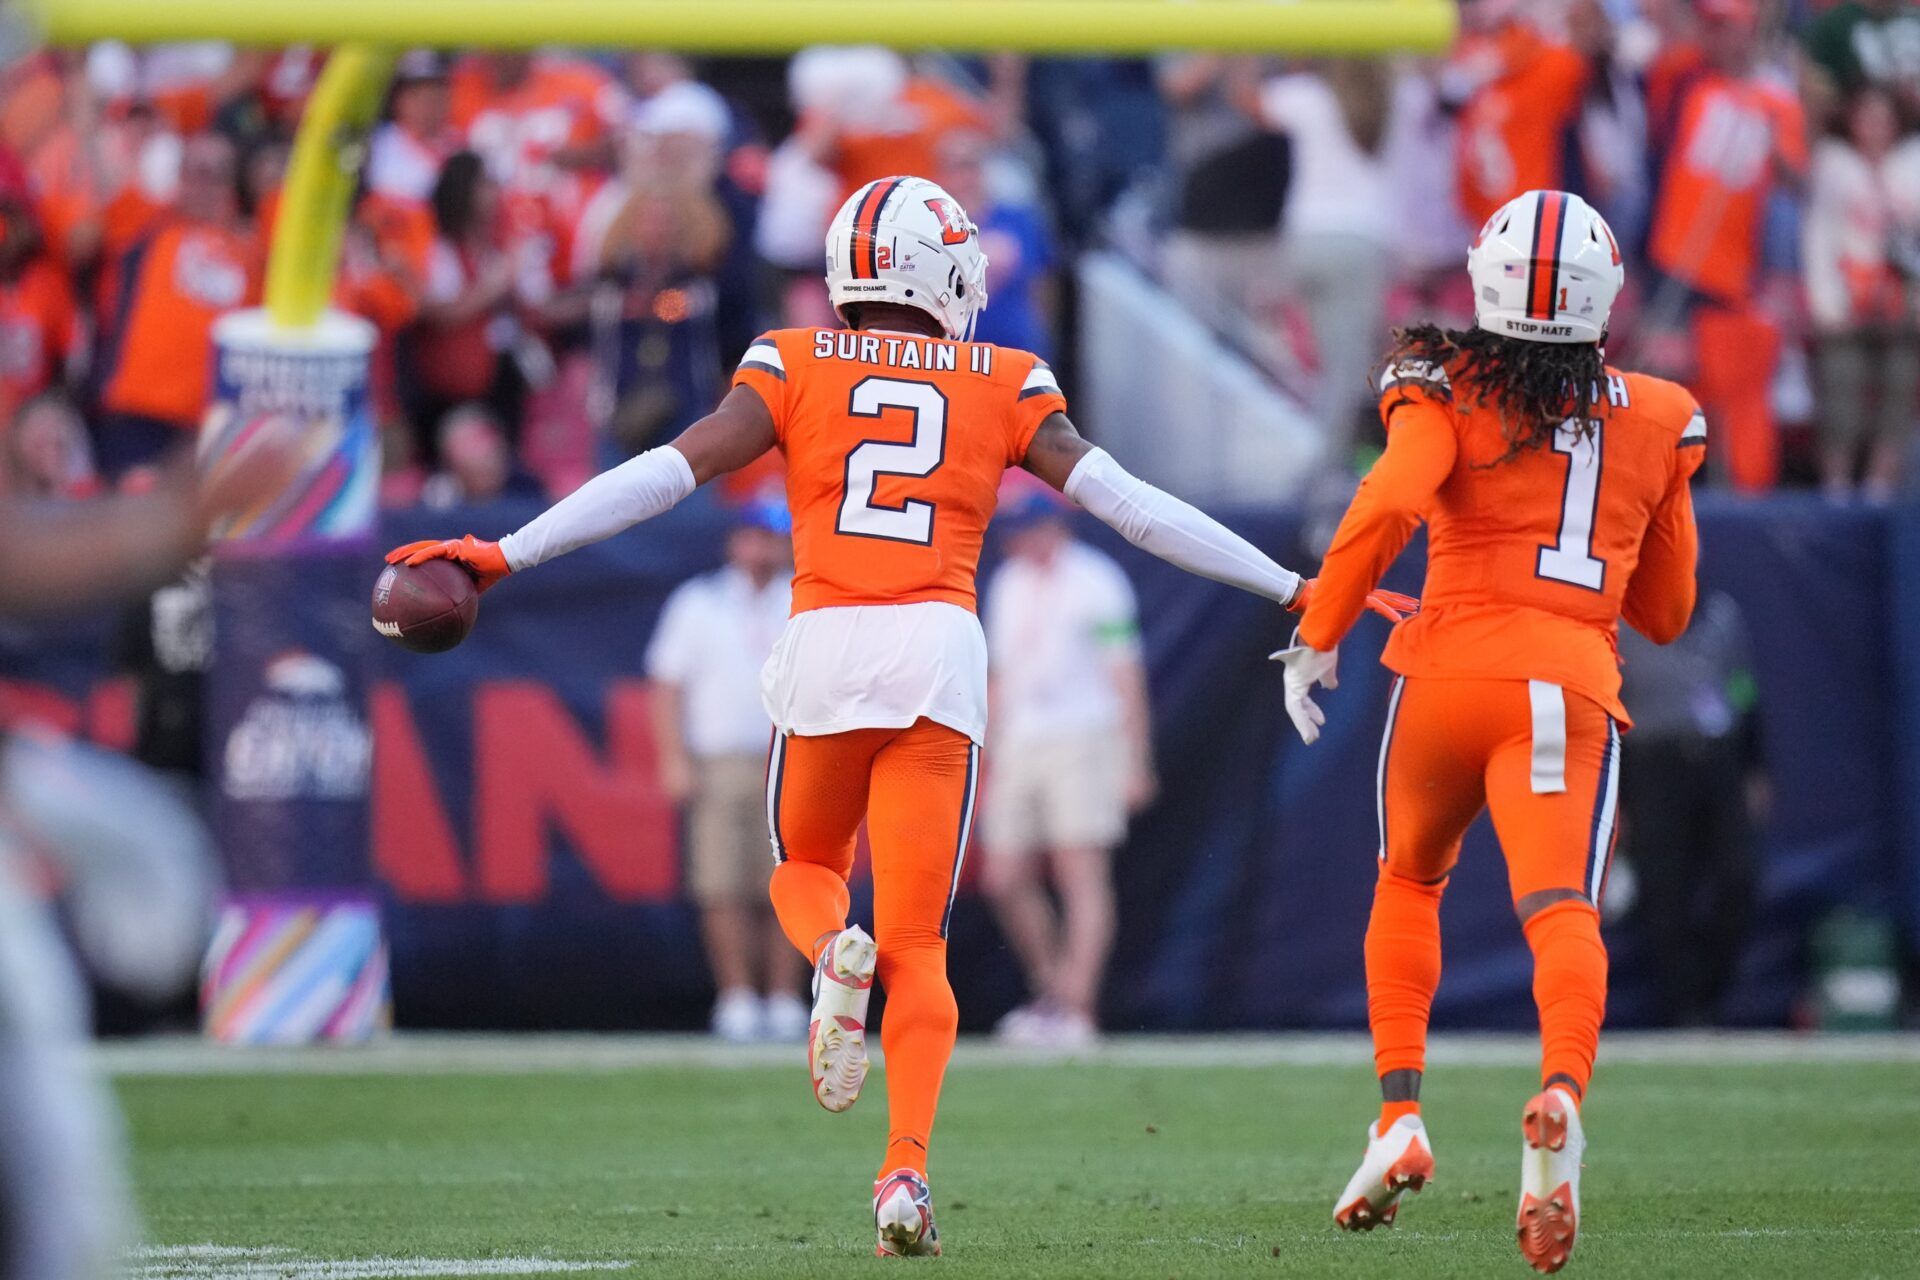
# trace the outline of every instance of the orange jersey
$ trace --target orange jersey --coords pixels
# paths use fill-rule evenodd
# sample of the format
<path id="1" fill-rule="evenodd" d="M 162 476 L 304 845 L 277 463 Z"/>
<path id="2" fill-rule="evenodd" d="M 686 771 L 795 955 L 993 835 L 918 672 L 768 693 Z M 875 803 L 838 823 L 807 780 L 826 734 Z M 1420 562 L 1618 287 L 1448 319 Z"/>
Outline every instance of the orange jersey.
<path id="1" fill-rule="evenodd" d="M 850 193 L 870 182 L 896 174 L 931 174 L 940 171 L 939 147 L 949 135 L 962 130 L 990 131 L 991 121 L 985 112 L 970 99 L 938 81 L 921 78 L 908 83 L 890 113 L 888 129 L 849 131 L 836 137 L 830 161 L 845 193 Z"/>
<path id="2" fill-rule="evenodd" d="M 101 403 L 106 411 L 146 416 L 193 430 L 198 425 L 211 393 L 213 370 L 212 326 L 221 314 L 258 301 L 261 271 L 254 240 L 233 230 L 180 221 L 162 227 L 133 249 L 120 265 Z"/>
<path id="3" fill-rule="evenodd" d="M 451 124 L 488 163 L 489 172 L 511 192 L 545 193 L 568 180 L 551 162 L 556 153 L 604 141 L 624 124 L 629 107 L 627 95 L 616 80 L 589 62 L 561 57 L 538 56 L 524 79 L 508 89 L 494 85 L 482 63 L 470 58 L 455 66 L 450 89 Z"/>
<path id="4" fill-rule="evenodd" d="M 1808 163 L 1805 119 L 1797 99 L 1788 90 L 1760 81 L 1701 71 L 1690 84 L 1671 88 L 1673 124 L 1652 221 L 1648 256 L 1661 271 L 1720 301 L 1738 304 L 1752 297 L 1767 199 L 1778 169 L 1801 173 Z"/>
<path id="5" fill-rule="evenodd" d="M 1403 676 L 1540 680 L 1587 696 L 1623 723 L 1616 639 L 1621 617 L 1663 644 L 1682 632 L 1693 609 L 1697 544 L 1689 481 L 1703 459 L 1707 425 L 1695 399 L 1679 385 L 1644 375 L 1609 370 L 1597 428 L 1588 436 L 1562 424 L 1550 445 L 1509 454 L 1509 437 L 1495 409 L 1472 404 L 1471 392 L 1447 388 L 1445 371 L 1411 362 L 1397 367 L 1382 404 L 1389 428 L 1388 450 L 1359 490 L 1329 551 L 1300 631 L 1304 642 L 1325 651 L 1338 642 L 1362 611 L 1364 598 L 1424 518 L 1428 528 L 1428 558 L 1421 613 L 1395 629 L 1382 661 Z"/>
<path id="6" fill-rule="evenodd" d="M 1467 66 L 1484 61 L 1491 69 L 1491 78 L 1466 102 L 1458 121 L 1458 188 L 1461 208 L 1469 224 L 1479 226 L 1512 197 L 1527 191 L 1560 188 L 1565 134 L 1579 106 L 1588 71 L 1585 59 L 1571 47 L 1547 40 L 1529 27 L 1516 24 L 1493 36 L 1465 39 L 1454 61 Z"/>
<path id="7" fill-rule="evenodd" d="M 979 554 L 1003 473 L 1023 460 L 1035 432 L 1048 415 L 1065 410 L 1064 398 L 1046 364 L 1025 351 L 890 332 L 790 329 L 765 334 L 750 345 L 733 382 L 753 389 L 767 403 L 787 466 L 787 490 L 794 526 L 793 612 L 836 606 L 943 602 L 974 609 Z"/>
<path id="8" fill-rule="evenodd" d="M 32 261 L 15 281 L 0 283 L 0 420 L 8 419 L 19 405 L 53 385 L 60 378 L 64 364 L 79 343 L 79 311 L 65 274 L 54 261 L 44 256 Z"/>

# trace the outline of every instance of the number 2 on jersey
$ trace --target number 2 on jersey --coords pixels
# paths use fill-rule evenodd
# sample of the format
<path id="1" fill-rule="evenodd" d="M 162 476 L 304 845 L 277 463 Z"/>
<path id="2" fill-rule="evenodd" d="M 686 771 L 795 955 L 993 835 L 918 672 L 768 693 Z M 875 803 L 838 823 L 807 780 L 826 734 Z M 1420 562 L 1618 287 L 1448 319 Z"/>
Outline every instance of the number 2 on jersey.
<path id="1" fill-rule="evenodd" d="M 1557 542 L 1539 547 L 1536 571 L 1540 577 L 1594 591 L 1602 590 L 1605 579 L 1606 562 L 1594 556 L 1592 550 L 1601 472 L 1602 422 L 1595 420 L 1590 435 L 1583 436 L 1571 420 L 1556 427 L 1552 443 L 1553 452 L 1567 457 L 1568 465 Z"/>
<path id="2" fill-rule="evenodd" d="M 930 383 L 871 376 L 853 386 L 848 412 L 855 418 L 880 418 L 886 409 L 909 410 L 913 416 L 913 433 L 910 442 L 866 440 L 851 450 L 846 459 L 844 492 L 835 531 L 846 535 L 881 539 L 931 546 L 935 504 L 909 498 L 896 507 L 878 504 L 873 500 L 878 479 L 885 476 L 924 478 L 938 469 L 944 461 L 947 402 L 945 396 Z"/>

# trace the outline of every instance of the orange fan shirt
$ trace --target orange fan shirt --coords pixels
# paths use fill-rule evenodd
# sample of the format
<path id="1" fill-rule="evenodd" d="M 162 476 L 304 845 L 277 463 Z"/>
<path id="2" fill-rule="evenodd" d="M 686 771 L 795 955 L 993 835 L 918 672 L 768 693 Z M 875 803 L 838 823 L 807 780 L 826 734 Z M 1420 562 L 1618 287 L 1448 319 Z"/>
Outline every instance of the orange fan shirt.
<path id="1" fill-rule="evenodd" d="M 0 283 L 0 421 L 6 421 L 21 404 L 53 385 L 61 375 L 62 367 L 79 343 L 79 314 L 74 295 L 63 271 L 52 259 L 43 256 L 30 263 L 16 280 Z"/>
<path id="2" fill-rule="evenodd" d="M 940 146 L 952 133 L 965 129 L 991 131 L 991 120 L 984 110 L 963 94 L 935 80 L 917 77 L 901 92 L 886 130 L 850 131 L 837 136 L 829 160 L 844 192 L 853 192 L 869 182 L 897 174 L 932 174 L 940 171 Z"/>
<path id="3" fill-rule="evenodd" d="M 1563 154 L 1566 131 L 1577 113 L 1588 73 L 1587 61 L 1572 47 L 1549 41 L 1528 26 L 1512 25 L 1497 34 L 1463 41 L 1455 61 L 1468 64 L 1481 59 L 1493 65 L 1492 77 L 1465 103 L 1458 120 L 1458 191 L 1463 212 L 1471 225 L 1481 225 L 1508 200 L 1528 190 L 1558 190 L 1563 184 Z"/>
<path id="4" fill-rule="evenodd" d="M 794 526 L 793 612 L 836 606 L 945 602 L 974 610 L 979 555 L 1004 471 L 1021 463 L 1038 428 L 1049 414 L 1065 411 L 1065 401 L 1047 364 L 1028 352 L 981 343 L 961 343 L 895 332 L 789 328 L 765 334 L 751 343 L 733 381 L 758 393 L 768 406 L 787 467 L 786 487 Z"/>
<path id="5" fill-rule="evenodd" d="M 537 56 L 523 81 L 505 90 L 493 85 L 483 64 L 470 58 L 456 65 L 450 87 L 451 124 L 487 162 L 490 173 L 512 192 L 544 192 L 568 179 L 550 163 L 555 152 L 596 143 L 624 125 L 629 100 L 617 81 L 591 63 L 564 57 Z"/>
<path id="6" fill-rule="evenodd" d="M 1370 590 L 1424 518 L 1429 534 L 1421 612 L 1394 629 L 1382 661 L 1406 676 L 1543 680 L 1587 696 L 1625 725 L 1616 644 L 1620 618 L 1663 643 L 1683 631 L 1694 602 L 1697 538 L 1689 485 L 1705 454 L 1706 421 L 1692 395 L 1674 382 L 1609 369 L 1597 429 L 1584 437 L 1562 424 L 1550 445 L 1510 453 L 1509 435 L 1496 410 L 1474 404 L 1471 390 L 1447 387 L 1445 372 L 1415 362 L 1394 368 L 1381 407 L 1389 428 L 1388 449 L 1358 492 L 1328 552 L 1300 630 L 1302 641 L 1323 650 L 1333 647 L 1358 618 Z"/>
<path id="7" fill-rule="evenodd" d="M 120 265 L 114 309 L 106 339 L 105 379 L 101 399 L 104 410 L 159 419 L 191 431 L 198 426 L 211 394 L 213 371 L 212 324 L 226 312 L 258 302 L 262 274 L 254 240 L 238 231 L 177 221 L 160 228 L 128 254 Z"/>
<path id="8" fill-rule="evenodd" d="M 1740 304 L 1752 300 L 1767 200 L 1778 169 L 1803 172 L 1808 158 L 1805 118 L 1792 92 L 1766 82 L 1705 71 L 1672 92 L 1673 123 L 1652 221 L 1648 256 L 1661 271 L 1722 302 Z"/>

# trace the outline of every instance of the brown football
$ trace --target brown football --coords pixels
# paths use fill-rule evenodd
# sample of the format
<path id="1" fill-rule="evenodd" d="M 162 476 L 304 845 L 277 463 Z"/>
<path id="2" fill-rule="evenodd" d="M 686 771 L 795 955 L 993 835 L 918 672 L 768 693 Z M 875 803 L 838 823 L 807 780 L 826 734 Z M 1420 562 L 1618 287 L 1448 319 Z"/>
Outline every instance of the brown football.
<path id="1" fill-rule="evenodd" d="M 479 594 L 474 580 L 465 568 L 447 559 L 433 559 L 416 566 L 397 564 L 386 566 L 375 581 L 372 597 L 372 623 L 376 630 L 409 650 L 426 653 L 444 652 L 456 646 L 470 633 L 477 617 Z"/>

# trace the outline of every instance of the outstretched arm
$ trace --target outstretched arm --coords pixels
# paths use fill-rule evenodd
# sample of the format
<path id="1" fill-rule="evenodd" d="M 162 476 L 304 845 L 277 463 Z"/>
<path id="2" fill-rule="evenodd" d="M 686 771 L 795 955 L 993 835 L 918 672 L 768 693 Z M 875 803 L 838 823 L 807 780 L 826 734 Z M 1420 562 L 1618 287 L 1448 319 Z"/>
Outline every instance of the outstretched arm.
<path id="1" fill-rule="evenodd" d="M 761 395 L 748 386 L 735 386 L 714 412 L 696 422 L 671 444 L 649 450 L 597 476 L 497 544 L 473 538 L 412 543 L 389 552 L 388 561 L 415 564 L 434 558 L 453 559 L 471 570 L 483 590 L 506 576 L 613 535 L 671 508 L 704 482 L 748 464 L 776 444 L 772 415 Z"/>
<path id="2" fill-rule="evenodd" d="M 1307 608 L 1315 583 L 1285 568 L 1198 509 L 1131 475 L 1115 459 L 1080 436 L 1064 413 L 1055 412 L 1040 425 L 1029 446 L 1022 465 L 1112 527 L 1137 546 L 1185 570 L 1271 599 L 1296 612 Z M 1363 605 L 1395 623 L 1418 605 L 1416 600 L 1391 592 L 1370 592 Z"/>
<path id="3" fill-rule="evenodd" d="M 1455 465 L 1458 443 L 1445 409 L 1423 397 L 1399 404 L 1393 411 L 1386 450 L 1359 487 L 1324 558 L 1314 592 L 1299 629 L 1299 642 L 1321 652 L 1333 650 L 1358 618 L 1376 584 L 1410 539 L 1427 505 Z"/>
<path id="4" fill-rule="evenodd" d="M 1023 466 L 1122 534 L 1129 542 L 1185 570 L 1290 605 L 1301 594 L 1302 579 L 1199 510 L 1130 474 L 1106 453 L 1081 437 L 1065 414 L 1055 412 L 1041 424 L 1028 449 Z"/>

